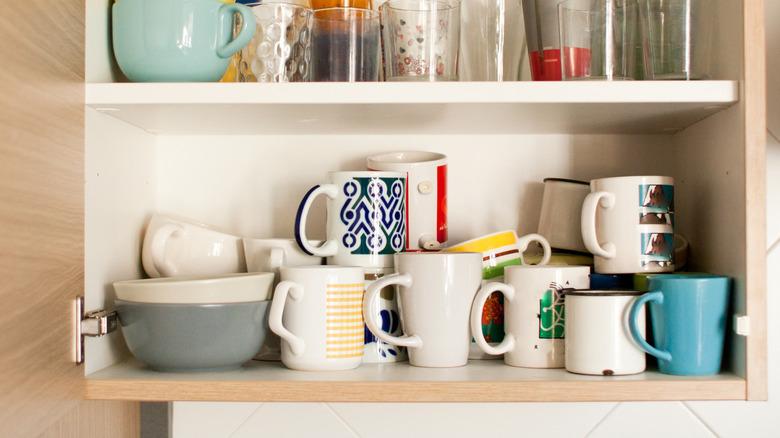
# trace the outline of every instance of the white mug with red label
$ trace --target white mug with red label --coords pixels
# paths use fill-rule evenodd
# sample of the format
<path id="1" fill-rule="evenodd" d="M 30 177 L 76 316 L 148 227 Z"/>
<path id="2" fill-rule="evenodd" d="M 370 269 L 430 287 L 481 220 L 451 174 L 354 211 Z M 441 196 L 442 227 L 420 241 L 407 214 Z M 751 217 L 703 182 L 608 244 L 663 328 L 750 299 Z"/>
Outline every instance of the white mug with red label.
<path id="1" fill-rule="evenodd" d="M 389 153 L 368 157 L 367 164 L 370 170 L 399 172 L 407 175 L 407 220 L 406 251 L 431 250 L 440 249 L 447 239 L 447 157 L 442 154 L 431 152 L 413 151 Z"/>

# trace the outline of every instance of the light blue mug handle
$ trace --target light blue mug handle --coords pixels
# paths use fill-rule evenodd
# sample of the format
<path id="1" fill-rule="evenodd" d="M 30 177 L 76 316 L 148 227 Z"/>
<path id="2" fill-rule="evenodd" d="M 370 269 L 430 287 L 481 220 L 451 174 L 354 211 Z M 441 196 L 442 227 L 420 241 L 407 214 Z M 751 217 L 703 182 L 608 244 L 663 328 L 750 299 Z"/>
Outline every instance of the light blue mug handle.
<path id="1" fill-rule="evenodd" d="M 660 350 L 652 346 L 644 339 L 638 326 L 638 317 L 640 309 L 647 303 L 653 301 L 662 304 L 664 300 L 662 292 L 658 291 L 654 291 L 645 294 L 638 298 L 633 304 L 630 310 L 629 319 L 629 326 L 632 337 L 635 341 L 643 350 L 661 360 L 667 361 L 671 361 L 672 357 L 668 351 Z"/>
<path id="2" fill-rule="evenodd" d="M 254 14 L 251 9 L 243 5 L 234 3 L 232 4 L 226 4 L 220 7 L 220 19 L 223 26 L 228 26 L 231 30 L 230 34 L 232 35 L 233 23 L 234 17 L 236 13 L 240 14 L 242 18 L 242 26 L 238 35 L 231 41 L 220 41 L 217 51 L 217 55 L 222 58 L 228 58 L 240 50 L 249 43 L 254 36 L 256 29 L 256 23 Z M 221 31 L 219 35 L 225 35 Z"/>

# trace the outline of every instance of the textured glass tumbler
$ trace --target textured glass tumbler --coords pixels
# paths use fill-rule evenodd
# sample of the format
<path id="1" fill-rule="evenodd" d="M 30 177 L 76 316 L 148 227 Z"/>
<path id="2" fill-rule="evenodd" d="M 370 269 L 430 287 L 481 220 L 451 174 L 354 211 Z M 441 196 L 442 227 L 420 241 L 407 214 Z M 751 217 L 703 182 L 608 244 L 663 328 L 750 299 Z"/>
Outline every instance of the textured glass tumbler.
<path id="1" fill-rule="evenodd" d="M 383 57 L 385 65 L 385 80 L 390 81 L 458 81 L 458 62 L 460 42 L 460 0 L 390 0 L 381 6 L 383 42 Z"/>
<path id="2" fill-rule="evenodd" d="M 308 80 L 310 73 L 312 12 L 307 8 L 290 4 L 278 3 L 263 4 L 249 5 L 256 17 L 256 33 L 251 42 L 238 53 L 238 66 L 236 78 L 237 82 L 303 82 Z"/>
<path id="3" fill-rule="evenodd" d="M 380 52 L 379 45 L 380 25 L 378 13 L 371 10 L 352 8 L 328 8 L 314 11 L 314 21 L 312 29 L 312 80 L 316 82 L 367 82 L 379 80 Z"/>
<path id="4" fill-rule="evenodd" d="M 706 79 L 710 78 L 711 42 L 714 18 L 713 14 L 714 6 L 709 0 L 639 0 L 646 75 L 648 79 L 663 80 L 683 80 Z"/>
<path id="5" fill-rule="evenodd" d="M 559 17 L 562 80 L 630 80 L 635 78 L 637 58 L 636 41 L 638 26 L 638 9 L 636 0 L 568 0 L 559 4 Z"/>

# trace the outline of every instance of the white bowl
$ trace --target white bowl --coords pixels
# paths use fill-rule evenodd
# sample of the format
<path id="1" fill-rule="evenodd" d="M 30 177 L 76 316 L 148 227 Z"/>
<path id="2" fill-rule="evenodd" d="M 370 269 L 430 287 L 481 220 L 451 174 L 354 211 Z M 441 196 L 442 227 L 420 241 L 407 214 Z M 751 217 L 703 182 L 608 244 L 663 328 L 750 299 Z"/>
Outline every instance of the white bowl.
<path id="1" fill-rule="evenodd" d="M 241 274 L 228 274 L 213 276 L 193 276 L 124 281 L 114 282 L 116 297 L 120 300 L 139 303 L 178 304 L 220 304 L 264 301 L 272 299 L 274 277 L 273 273 L 245 273 Z"/>

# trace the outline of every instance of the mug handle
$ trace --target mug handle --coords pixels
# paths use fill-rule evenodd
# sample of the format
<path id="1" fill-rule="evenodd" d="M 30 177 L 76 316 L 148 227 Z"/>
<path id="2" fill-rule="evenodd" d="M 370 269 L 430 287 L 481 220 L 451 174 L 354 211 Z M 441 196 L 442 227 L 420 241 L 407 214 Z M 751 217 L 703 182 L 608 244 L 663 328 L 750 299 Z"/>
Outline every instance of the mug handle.
<path id="1" fill-rule="evenodd" d="M 171 277 L 177 275 L 178 269 L 175 265 L 166 260 L 165 253 L 165 248 L 169 238 L 176 234 L 184 232 L 184 227 L 175 223 L 168 223 L 159 228 L 154 234 L 150 244 L 152 264 L 161 277 Z"/>
<path id="2" fill-rule="evenodd" d="M 601 191 L 588 194 L 583 204 L 581 215 L 581 230 L 583 241 L 588 251 L 597 256 L 608 259 L 616 258 L 616 249 L 613 243 L 607 243 L 602 247 L 598 242 L 596 227 L 596 213 L 599 205 L 605 209 L 612 208 L 615 204 L 615 195 L 608 192 Z"/>
<path id="3" fill-rule="evenodd" d="M 363 315 L 365 323 L 369 330 L 379 339 L 387 343 L 398 346 L 413 348 L 421 348 L 423 343 L 420 337 L 416 335 L 397 337 L 389 334 L 382 330 L 377 322 L 377 315 L 373 310 L 376 306 L 381 290 L 387 287 L 396 285 L 403 287 L 410 287 L 413 282 L 412 277 L 408 274 L 397 274 L 397 273 L 382 278 L 373 282 L 367 287 L 365 297 L 363 303 Z"/>
<path id="4" fill-rule="evenodd" d="M 277 335 L 288 343 L 293 356 L 300 356 L 304 353 L 305 347 L 305 343 L 303 339 L 293 334 L 283 326 L 283 314 L 288 295 L 294 301 L 299 301 L 303 298 L 304 292 L 303 287 L 296 283 L 288 281 L 283 281 L 276 287 L 269 314 L 269 328 Z"/>
<path id="5" fill-rule="evenodd" d="M 539 234 L 528 234 L 518 239 L 518 246 L 520 250 L 521 256 L 527 249 L 531 242 L 538 242 L 542 246 L 544 254 L 542 260 L 536 265 L 544 265 L 548 264 L 551 258 L 551 248 L 546 238 Z"/>
<path id="6" fill-rule="evenodd" d="M 306 235 L 306 223 L 309 211 L 315 199 L 320 195 L 324 195 L 331 199 L 335 199 L 338 195 L 338 186 L 331 184 L 315 186 L 306 193 L 300 204 L 296 215 L 295 224 L 295 239 L 302 251 L 311 256 L 324 257 L 331 257 L 336 255 L 338 250 L 338 243 L 333 239 L 325 241 L 322 246 L 318 247 L 311 245 Z"/>
<path id="7" fill-rule="evenodd" d="M 497 283 L 489 283 L 480 289 L 476 296 L 472 306 L 471 315 L 470 319 L 472 335 L 477 345 L 486 353 L 492 355 L 499 355 L 504 354 L 514 349 L 515 345 L 515 337 L 510 333 L 506 333 L 504 339 L 499 345 L 494 347 L 488 344 L 483 334 L 481 318 L 483 314 L 484 306 L 487 300 L 494 292 L 498 292 L 502 293 L 507 301 L 512 301 L 515 297 L 515 290 L 512 286 L 502 283 Z"/>
<path id="8" fill-rule="evenodd" d="M 236 13 L 240 14 L 242 18 L 242 25 L 239 34 L 231 41 L 220 41 L 217 50 L 217 55 L 224 59 L 229 58 L 249 43 L 254 36 L 256 29 L 256 22 L 254 14 L 251 9 L 241 4 L 232 3 L 221 6 L 219 12 L 220 16 L 221 26 L 228 26 L 232 35 L 232 30 L 234 26 L 234 18 Z M 225 34 L 220 31 L 220 36 Z"/>
<path id="9" fill-rule="evenodd" d="M 638 324 L 638 315 L 641 308 L 648 302 L 655 302 L 662 304 L 664 300 L 662 292 L 658 291 L 654 291 L 645 294 L 635 300 L 631 307 L 629 315 L 629 328 L 633 339 L 644 351 L 661 360 L 667 361 L 671 361 L 672 357 L 670 352 L 657 349 L 649 344 L 642 336 Z"/>

